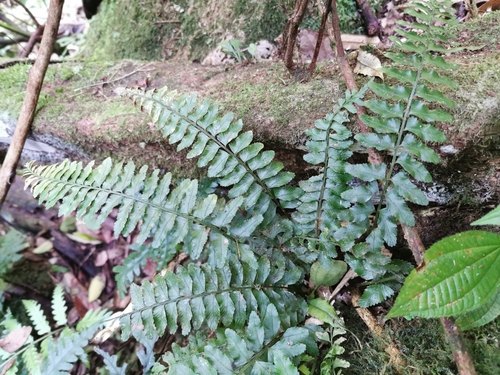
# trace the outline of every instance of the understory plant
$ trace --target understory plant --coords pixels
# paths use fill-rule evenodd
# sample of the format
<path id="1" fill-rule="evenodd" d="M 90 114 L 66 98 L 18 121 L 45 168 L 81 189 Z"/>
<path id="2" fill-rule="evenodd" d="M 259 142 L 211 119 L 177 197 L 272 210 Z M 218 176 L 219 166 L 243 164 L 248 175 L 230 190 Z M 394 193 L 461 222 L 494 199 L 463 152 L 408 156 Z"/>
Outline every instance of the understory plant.
<path id="1" fill-rule="evenodd" d="M 398 222 L 412 227 L 416 220 L 407 202 L 424 206 L 429 202 L 415 182 L 427 183 L 433 179 L 423 163 L 439 163 L 439 155 L 426 144 L 444 142 L 445 136 L 432 123 L 454 120 L 444 109 L 430 109 L 431 105 L 452 106 L 456 104 L 430 85 L 457 86 L 436 70 L 455 68 L 439 55 L 448 51 L 440 24 L 452 22 L 453 16 L 443 2 L 429 1 L 408 10 L 419 22 L 401 25 L 414 30 L 398 30 L 407 41 L 396 40 L 398 49 L 385 55 L 395 63 L 384 71 L 394 84 L 370 82 L 358 92 L 348 90 L 329 113 L 309 130 L 305 160 L 317 168 L 319 174 L 298 182 L 262 143 L 254 142 L 252 131 L 243 131 L 243 124 L 230 113 L 222 114 L 212 102 L 165 89 L 146 91 L 128 88 L 125 92 L 141 110 L 150 114 L 160 133 L 180 151 L 187 149 L 187 158 L 197 158 L 199 167 L 206 170 L 207 179 L 174 181 L 170 173 L 148 172 L 146 165 L 137 171 L 133 163 L 113 163 L 109 158 L 98 166 L 67 161 L 51 166 L 26 165 L 26 184 L 47 208 L 59 204 L 60 216 L 75 212 L 84 222 L 101 223 L 116 209 L 115 235 L 137 234 L 133 251 L 115 271 L 119 292 L 131 295 L 131 308 L 118 315 L 122 341 L 135 335 L 152 348 L 152 343 L 167 332 L 183 334 L 187 339 L 172 345 L 170 351 L 155 359 L 151 348 L 140 356 L 146 372 L 178 374 L 258 374 L 337 373 L 337 369 L 349 367 L 348 358 L 342 359 L 343 323 L 329 303 L 313 296 L 317 285 L 333 286 L 349 268 L 369 283 L 359 303 L 363 308 L 375 305 L 394 295 L 412 268 L 411 264 L 391 255 L 389 249 L 397 245 Z M 348 127 L 349 115 L 357 112 L 356 105 L 366 107 L 372 114 L 361 117 L 372 132 L 354 135 Z M 385 163 L 370 165 L 352 150 L 374 148 L 385 154 Z M 159 272 L 152 281 L 134 282 L 149 258 L 154 261 Z M 117 365 L 117 357 L 97 348 L 112 375 L 124 373 L 126 367 Z M 171 271 L 165 268 L 178 252 L 186 253 L 192 261 Z M 76 334 L 57 340 L 64 349 L 70 351 L 82 344 Z M 49 350 L 39 368 L 43 374 L 55 355 Z M 51 367 L 51 371 L 67 371 L 70 361 L 68 356 L 59 368 Z M 305 322 L 308 314 L 324 322 L 326 326 Z M 363 101 L 368 90 L 380 98 Z M 325 351 L 317 343 L 329 343 Z"/>

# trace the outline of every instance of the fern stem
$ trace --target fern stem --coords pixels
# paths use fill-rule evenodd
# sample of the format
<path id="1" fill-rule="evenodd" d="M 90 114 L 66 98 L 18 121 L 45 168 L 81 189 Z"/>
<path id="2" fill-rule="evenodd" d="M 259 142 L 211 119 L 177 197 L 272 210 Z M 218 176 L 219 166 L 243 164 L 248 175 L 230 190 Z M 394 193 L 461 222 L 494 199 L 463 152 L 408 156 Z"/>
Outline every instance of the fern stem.
<path id="1" fill-rule="evenodd" d="M 281 339 L 285 332 L 286 331 L 282 331 L 265 345 L 256 353 L 249 359 L 247 363 L 241 367 L 240 367 L 236 373 L 237 374 L 245 374 L 246 370 L 267 351 L 273 346 Z"/>

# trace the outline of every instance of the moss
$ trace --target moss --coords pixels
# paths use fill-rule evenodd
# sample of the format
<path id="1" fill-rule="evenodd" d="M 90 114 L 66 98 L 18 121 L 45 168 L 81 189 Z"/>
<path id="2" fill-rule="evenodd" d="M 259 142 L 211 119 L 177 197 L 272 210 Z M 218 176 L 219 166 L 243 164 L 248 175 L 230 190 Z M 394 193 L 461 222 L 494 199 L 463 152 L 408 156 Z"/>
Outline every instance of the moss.
<path id="1" fill-rule="evenodd" d="M 90 28 L 85 38 L 85 44 L 81 51 L 81 57 L 99 60 L 127 59 L 148 60 L 159 60 L 161 56 L 160 29 L 155 23 L 157 15 L 161 9 L 161 0 L 145 0 L 141 1 L 110 1 L 102 3 L 99 13 L 92 19 Z"/>
<path id="2" fill-rule="evenodd" d="M 2 82 L 2 89 L 0 92 L 0 101 L 2 104 L 2 110 L 6 112 L 13 117 L 17 117 L 19 113 L 25 93 L 28 76 L 28 71 L 31 66 L 30 64 L 17 64 L 15 65 L 4 69 L 0 69 L 0 82 Z"/>

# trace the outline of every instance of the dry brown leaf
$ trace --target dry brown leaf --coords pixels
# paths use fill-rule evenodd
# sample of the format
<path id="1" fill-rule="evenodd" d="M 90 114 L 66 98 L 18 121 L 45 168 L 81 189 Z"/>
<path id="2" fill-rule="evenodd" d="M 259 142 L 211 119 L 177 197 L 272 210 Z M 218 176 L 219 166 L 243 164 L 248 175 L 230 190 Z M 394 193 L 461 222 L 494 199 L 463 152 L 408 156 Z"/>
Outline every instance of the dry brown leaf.
<path id="1" fill-rule="evenodd" d="M 105 277 L 102 275 L 96 275 L 91 281 L 88 290 L 88 302 L 90 303 L 97 300 L 100 296 L 105 286 Z"/>
<path id="2" fill-rule="evenodd" d="M 379 59 L 375 56 L 367 52 L 363 51 L 359 51 L 357 58 L 357 64 L 354 69 L 354 73 L 369 76 L 378 77 L 384 80 L 383 74 L 379 70 L 381 67 L 381 63 Z"/>
<path id="3" fill-rule="evenodd" d="M 10 353 L 14 352 L 23 346 L 29 337 L 32 330 L 32 328 L 28 326 L 24 327 L 18 328 L 11 332 L 4 338 L 0 340 L 0 348 Z"/>

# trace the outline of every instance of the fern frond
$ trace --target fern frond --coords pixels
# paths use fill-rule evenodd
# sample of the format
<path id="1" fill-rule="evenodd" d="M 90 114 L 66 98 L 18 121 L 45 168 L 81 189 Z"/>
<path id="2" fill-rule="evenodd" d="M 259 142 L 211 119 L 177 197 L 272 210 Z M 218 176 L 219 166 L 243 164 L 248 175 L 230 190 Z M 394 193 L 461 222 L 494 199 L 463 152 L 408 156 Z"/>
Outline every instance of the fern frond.
<path id="1" fill-rule="evenodd" d="M 35 329 L 39 335 L 43 335 L 51 331 L 50 326 L 43 311 L 41 309 L 40 305 L 36 302 L 32 300 L 22 300 L 28 315 L 33 324 Z"/>
<path id="2" fill-rule="evenodd" d="M 234 121 L 234 116 L 231 112 L 221 117 L 218 112 L 218 108 L 206 100 L 199 104 L 195 95 L 178 95 L 175 91 L 169 92 L 164 88 L 145 92 L 139 89 L 128 89 L 125 94 L 131 98 L 137 106 L 151 115 L 164 137 L 168 137 L 170 144 L 179 143 L 177 150 L 190 149 L 187 158 L 198 157 L 198 167 L 208 167 L 207 173 L 208 177 L 219 178 L 220 186 L 232 186 L 228 194 L 230 198 L 245 196 L 243 208 L 255 214 L 264 215 L 267 211 L 274 212 L 278 206 L 281 210 L 295 207 L 294 200 L 301 194 L 300 189 L 284 188 L 294 177 L 293 173 L 282 171 L 283 163 L 273 161 L 274 151 L 261 151 L 264 146 L 260 143 L 252 143 L 253 135 L 251 131 L 241 133 L 243 125 L 241 120 Z"/>
<path id="3" fill-rule="evenodd" d="M 220 325 L 241 327 L 245 322 L 252 311 L 264 312 L 270 302 L 279 308 L 279 323 L 285 327 L 296 324 L 304 319 L 306 306 L 303 300 L 288 291 L 288 286 L 296 283 L 302 276 L 302 270 L 276 250 L 271 257 L 259 257 L 257 268 L 252 268 L 246 263 L 239 261 L 235 255 L 230 256 L 228 266 L 219 269 L 215 269 L 206 264 L 199 266 L 191 264 L 186 268 L 180 266 L 176 273 L 167 270 L 164 275 L 157 275 L 152 282 L 145 281 L 142 286 L 132 284 L 130 291 L 132 299 L 133 313 L 121 316 L 120 323 L 124 340 L 130 336 L 133 325 L 143 325 L 145 333 L 150 337 L 155 333 L 162 336 L 167 328 L 174 333 L 180 326 L 184 335 L 205 326 L 214 331 Z"/>
<path id="4" fill-rule="evenodd" d="M 171 249 L 183 241 L 183 250 L 194 259 L 198 258 L 207 242 L 209 231 L 222 233 L 227 242 L 249 237 L 263 219 L 263 215 L 255 214 L 245 218 L 238 211 L 244 200 L 242 196 L 226 202 L 212 194 L 203 199 L 197 198 L 198 186 L 197 180 L 184 180 L 170 192 L 171 176 L 170 172 L 160 179 L 158 169 L 148 177 L 146 175 L 147 167 L 143 167 L 135 175 L 135 165 L 130 162 L 124 166 L 120 163 L 113 165 L 110 159 L 106 159 L 99 167 L 92 169 L 93 163 L 84 168 L 81 163 L 67 161 L 47 167 L 28 164 L 25 172 L 26 186 L 31 186 L 34 196 L 48 207 L 53 206 L 58 200 L 63 199 L 58 214 L 67 215 L 76 209 L 78 217 L 88 222 L 101 224 L 116 206 L 120 206 L 114 228 L 115 235 L 121 234 L 127 235 L 141 222 L 139 233 L 135 243 L 142 244 L 149 236 L 154 236 L 151 247 L 167 246 Z"/>
<path id="5" fill-rule="evenodd" d="M 299 198 L 300 202 L 296 212 L 292 216 L 295 223 L 297 233 L 317 242 L 313 247 L 320 257 L 328 257 L 333 258 L 337 256 L 336 245 L 340 245 L 345 251 L 351 248 L 355 239 L 359 238 L 369 227 L 368 217 L 375 209 L 370 199 L 371 195 L 365 200 L 359 201 L 359 205 L 355 209 L 351 207 L 350 201 L 341 194 L 350 189 L 349 184 L 352 180 L 352 173 L 349 173 L 347 160 L 352 154 L 350 148 L 353 143 L 350 139 L 353 134 L 342 124 L 348 121 L 347 112 L 356 113 L 355 104 L 360 104 L 367 87 L 356 93 L 348 91 L 333 113 L 328 115 L 322 120 L 316 121 L 315 128 L 306 132 L 312 140 L 306 143 L 309 153 L 304 156 L 304 160 L 314 165 L 323 166 L 323 173 L 304 181 L 299 184 L 305 193 Z"/>
<path id="6" fill-rule="evenodd" d="M 105 309 L 94 309 L 92 310 L 88 310 L 82 319 L 78 323 L 76 327 L 76 331 L 81 333 L 93 327 L 93 326 L 102 327 L 104 323 L 104 321 L 110 317 L 112 313 Z"/>
<path id="7" fill-rule="evenodd" d="M 111 356 L 105 351 L 97 347 L 94 347 L 94 351 L 100 355 L 103 359 L 105 365 L 110 375 L 126 375 L 126 371 L 127 365 L 121 366 L 117 366 L 117 361 L 118 357 L 115 355 Z"/>
<path id="8" fill-rule="evenodd" d="M 35 346 L 31 345 L 22 353 L 22 357 L 24 364 L 30 375 L 39 375 L 41 372 L 41 363 L 42 363 L 40 354 L 36 350 Z"/>
<path id="9" fill-rule="evenodd" d="M 63 289 L 60 285 L 57 285 L 54 290 L 53 294 L 52 305 L 53 316 L 57 326 L 65 325 L 67 322 L 66 312 L 67 308 L 64 298 L 64 294 Z"/>
<path id="10" fill-rule="evenodd" d="M 307 352 L 312 355 L 318 355 L 319 351 L 308 329 L 303 327 L 288 328 L 285 332 L 280 332 L 280 325 L 275 325 L 278 318 L 278 312 L 274 304 L 269 304 L 261 317 L 254 311 L 249 315 L 248 324 L 245 330 L 227 328 L 223 331 L 219 329 L 217 339 L 208 339 L 201 334 L 196 339 L 192 339 L 187 347 L 182 348 L 176 345 L 172 346 L 172 352 L 163 356 L 163 360 L 169 364 L 168 374 L 188 373 L 221 374 L 246 373 L 250 370 L 256 374 L 271 374 L 280 373 L 280 370 L 297 371 L 297 364 L 301 354 Z M 204 372 L 200 372 L 202 368 Z"/>
<path id="11" fill-rule="evenodd" d="M 42 365 L 42 375 L 49 375 L 62 374 L 66 373 L 72 369 L 74 364 L 78 359 L 87 357 L 86 356 L 84 348 L 97 330 L 99 326 L 95 325 L 86 329 L 79 333 L 75 333 L 69 336 L 60 337 L 57 342 L 49 341 L 48 348 L 48 355 Z"/>
<path id="12" fill-rule="evenodd" d="M 8 271 L 15 262 L 22 258 L 22 255 L 18 253 L 30 245 L 25 241 L 24 235 L 16 230 L 12 229 L 4 236 L 0 237 L 0 254 L 2 254 L 0 261 L 0 275 L 1 275 Z"/>

